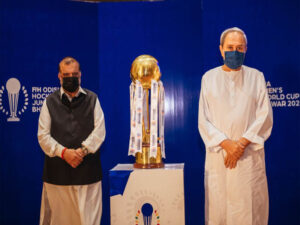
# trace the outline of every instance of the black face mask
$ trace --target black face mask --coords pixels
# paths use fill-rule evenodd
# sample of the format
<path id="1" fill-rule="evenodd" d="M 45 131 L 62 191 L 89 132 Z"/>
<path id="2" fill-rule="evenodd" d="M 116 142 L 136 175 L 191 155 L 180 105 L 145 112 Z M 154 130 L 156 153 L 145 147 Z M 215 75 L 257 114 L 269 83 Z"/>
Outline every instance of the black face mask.
<path id="1" fill-rule="evenodd" d="M 63 79 L 63 83 L 62 85 L 63 89 L 64 89 L 69 92 L 73 93 L 74 92 L 78 89 L 79 85 L 79 78 L 77 77 L 64 77 Z"/>

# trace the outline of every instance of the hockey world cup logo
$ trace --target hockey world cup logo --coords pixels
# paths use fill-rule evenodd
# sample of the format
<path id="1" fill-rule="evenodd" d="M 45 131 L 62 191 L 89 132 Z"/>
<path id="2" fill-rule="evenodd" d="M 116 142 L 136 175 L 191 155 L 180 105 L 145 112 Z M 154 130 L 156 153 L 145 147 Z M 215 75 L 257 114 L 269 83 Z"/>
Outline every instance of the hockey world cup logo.
<path id="1" fill-rule="evenodd" d="M 15 78 L 12 78 L 8 80 L 6 84 L 6 88 L 8 93 L 9 106 L 10 110 L 10 117 L 6 120 L 9 121 L 20 121 L 20 120 L 17 116 L 17 109 L 18 105 L 19 93 L 21 86 L 20 82 Z"/>
<path id="2" fill-rule="evenodd" d="M 1 87 L 0 92 L 0 109 L 3 113 L 7 115 L 9 114 L 9 116 L 7 119 L 8 122 L 16 122 L 20 121 L 20 119 L 17 114 L 21 115 L 27 108 L 28 102 L 28 95 L 27 91 L 23 85 L 22 89 L 20 83 L 18 79 L 14 78 L 10 78 L 6 83 L 7 96 L 9 105 L 9 113 L 8 111 L 4 106 L 2 101 L 2 97 L 4 93 L 5 89 L 4 86 Z M 21 88 L 22 92 L 24 96 L 24 104 L 21 110 L 18 111 L 19 95 Z"/>
<path id="3" fill-rule="evenodd" d="M 133 223 L 137 225 L 141 223 L 139 223 L 139 218 L 140 214 L 142 214 L 143 220 L 142 224 L 145 225 L 160 225 L 160 217 L 157 209 L 155 209 L 154 210 L 153 205 L 147 202 L 142 205 L 141 209 L 138 210 L 135 217 L 135 223 Z M 153 220 L 154 218 L 154 222 Z"/>
<path id="4" fill-rule="evenodd" d="M 152 224 L 152 220 L 153 208 L 151 204 L 147 203 L 146 203 L 142 206 L 141 210 L 143 215 L 143 219 L 144 225 L 150 225 Z"/>

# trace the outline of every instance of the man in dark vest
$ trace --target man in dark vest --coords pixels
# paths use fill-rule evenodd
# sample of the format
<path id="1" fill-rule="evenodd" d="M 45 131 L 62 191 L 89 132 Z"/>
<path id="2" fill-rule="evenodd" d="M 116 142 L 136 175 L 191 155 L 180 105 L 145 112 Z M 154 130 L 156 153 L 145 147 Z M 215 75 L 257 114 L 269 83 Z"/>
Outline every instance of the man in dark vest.
<path id="1" fill-rule="evenodd" d="M 45 154 L 45 158 L 43 176 L 43 188 L 40 221 L 40 225 L 100 225 L 102 210 L 102 190 L 101 186 L 102 174 L 99 149 L 105 138 L 105 129 L 104 116 L 97 95 L 89 90 L 81 88 L 81 73 L 79 64 L 73 57 L 66 57 L 59 64 L 59 70 L 58 77 L 60 81 L 61 88 L 47 97 L 42 107 L 39 119 L 38 132 L 38 139 L 41 147 Z"/>

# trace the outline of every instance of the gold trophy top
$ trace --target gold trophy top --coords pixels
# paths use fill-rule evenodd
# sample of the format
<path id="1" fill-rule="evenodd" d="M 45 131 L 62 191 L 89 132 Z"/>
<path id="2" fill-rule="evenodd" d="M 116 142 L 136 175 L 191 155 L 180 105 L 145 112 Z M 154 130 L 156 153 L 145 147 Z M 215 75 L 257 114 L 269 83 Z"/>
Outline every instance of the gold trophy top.
<path id="1" fill-rule="evenodd" d="M 131 80 L 134 82 L 137 80 L 141 82 L 142 86 L 146 89 L 150 89 L 151 87 L 151 80 L 153 79 L 157 81 L 159 81 L 161 76 L 161 74 L 158 62 L 155 58 L 149 55 L 139 55 L 133 62 L 131 67 L 130 76 Z"/>

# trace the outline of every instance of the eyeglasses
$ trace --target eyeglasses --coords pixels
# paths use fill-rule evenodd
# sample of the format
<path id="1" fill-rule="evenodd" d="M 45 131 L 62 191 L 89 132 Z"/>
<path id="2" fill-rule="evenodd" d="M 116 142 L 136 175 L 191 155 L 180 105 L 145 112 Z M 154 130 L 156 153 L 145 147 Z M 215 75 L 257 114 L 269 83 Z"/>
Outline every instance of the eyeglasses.
<path id="1" fill-rule="evenodd" d="M 78 77 L 80 74 L 80 72 L 74 72 L 72 73 L 62 73 L 62 76 L 65 77 Z"/>

